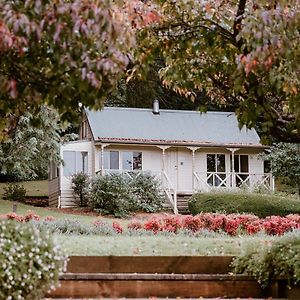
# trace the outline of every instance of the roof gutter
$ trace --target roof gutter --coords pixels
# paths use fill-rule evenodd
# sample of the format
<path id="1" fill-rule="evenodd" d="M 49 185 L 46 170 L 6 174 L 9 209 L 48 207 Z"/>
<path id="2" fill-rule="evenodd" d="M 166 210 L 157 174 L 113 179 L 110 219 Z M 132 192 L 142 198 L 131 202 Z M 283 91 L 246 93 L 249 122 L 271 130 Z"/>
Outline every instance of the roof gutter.
<path id="1" fill-rule="evenodd" d="M 152 146 L 158 145 L 173 146 L 198 147 L 206 147 L 204 148 L 218 147 L 229 148 L 227 147 L 238 148 L 248 148 L 263 149 L 267 149 L 271 147 L 266 145 L 242 144 L 223 144 L 213 143 L 189 142 L 164 141 L 160 141 L 138 140 L 122 140 L 102 139 L 98 139 L 96 140 L 95 141 L 95 145 L 99 145 L 104 143 L 108 144 L 131 145 L 154 145 Z"/>

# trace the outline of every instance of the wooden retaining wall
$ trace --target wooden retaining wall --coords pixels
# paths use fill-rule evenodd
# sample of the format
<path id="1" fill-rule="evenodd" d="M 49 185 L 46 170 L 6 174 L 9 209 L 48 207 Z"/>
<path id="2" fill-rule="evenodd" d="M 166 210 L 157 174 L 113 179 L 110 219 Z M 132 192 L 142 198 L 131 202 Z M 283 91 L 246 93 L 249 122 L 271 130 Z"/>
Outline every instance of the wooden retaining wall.
<path id="1" fill-rule="evenodd" d="M 217 297 L 232 298 L 266 298 L 270 297 L 277 298 L 300 299 L 300 289 L 287 289 L 286 280 L 279 280 L 272 282 L 268 288 L 263 290 L 253 277 L 244 275 L 233 275 L 230 271 L 230 264 L 233 257 L 228 256 L 168 257 L 155 256 L 149 257 L 124 257 L 110 256 L 104 257 L 78 256 L 71 257 L 67 267 L 67 272 L 60 277 L 61 287 L 47 297 L 60 298 L 119 298 L 123 297 L 132 298 L 166 297 L 197 298 L 202 297 L 213 298 Z"/>

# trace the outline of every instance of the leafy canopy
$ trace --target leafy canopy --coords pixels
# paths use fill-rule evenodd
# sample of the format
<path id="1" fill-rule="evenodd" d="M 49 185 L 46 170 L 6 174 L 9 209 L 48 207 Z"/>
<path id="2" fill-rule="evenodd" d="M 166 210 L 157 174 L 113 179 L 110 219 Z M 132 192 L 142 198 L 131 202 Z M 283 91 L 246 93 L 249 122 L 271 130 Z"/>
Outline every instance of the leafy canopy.
<path id="1" fill-rule="evenodd" d="M 153 16 L 152 21 L 138 33 L 138 48 L 135 55 L 140 65 L 134 67 L 132 74 L 147 72 L 147 66 L 151 65 L 158 55 L 164 60 L 165 64 L 159 72 L 164 84 L 180 93 L 193 98 L 195 92 L 203 90 L 213 101 L 225 106 L 235 107 L 241 125 L 245 124 L 249 127 L 254 127 L 258 123 L 266 138 L 270 135 L 281 141 L 293 142 L 300 142 L 300 83 L 299 79 L 300 45 L 300 2 L 296 0 L 259 1 L 249 0 L 235 0 L 231 1 L 211 0 L 156 0 L 153 9 Z"/>
<path id="2" fill-rule="evenodd" d="M 114 1 L 104 0 L 76 0 L 72 1 L 58 0 L 28 0 L 24 1 L 0 0 L 0 128 L 3 136 L 14 129 L 19 117 L 29 110 L 33 112 L 43 104 L 55 107 L 64 118 L 74 117 L 78 109 L 78 102 L 89 108 L 100 108 L 106 95 L 115 87 L 117 81 L 125 70 L 129 62 L 130 53 L 134 44 L 134 38 L 131 24 L 126 14 Z"/>

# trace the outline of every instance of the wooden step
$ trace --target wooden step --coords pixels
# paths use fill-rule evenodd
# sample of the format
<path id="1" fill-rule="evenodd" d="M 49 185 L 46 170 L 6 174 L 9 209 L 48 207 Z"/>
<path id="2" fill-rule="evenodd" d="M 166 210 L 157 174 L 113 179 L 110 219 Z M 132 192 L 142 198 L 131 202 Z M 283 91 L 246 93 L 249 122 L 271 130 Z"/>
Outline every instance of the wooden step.
<path id="1" fill-rule="evenodd" d="M 185 274 L 227 274 L 230 270 L 230 265 L 234 256 L 70 256 L 67 266 L 67 273 L 153 273 L 164 274 L 168 273 Z"/>
<path id="2" fill-rule="evenodd" d="M 229 256 L 181 257 L 117 257 L 113 256 L 99 257 L 78 256 L 70 258 L 67 267 L 67 272 L 60 276 L 60 287 L 47 296 L 51 298 L 66 298 L 70 299 L 83 298 L 147 298 L 151 297 L 170 298 L 215 298 L 219 297 L 230 298 L 242 298 L 283 297 L 291 299 L 300 299 L 300 289 L 287 290 L 287 283 L 284 279 L 272 282 L 268 288 L 263 290 L 253 277 L 244 275 L 234 275 L 230 273 L 230 265 L 233 258 Z"/>
<path id="3" fill-rule="evenodd" d="M 98 297 L 118 298 L 125 297 L 132 298 L 167 297 L 197 298 L 204 297 L 224 297 L 229 298 L 242 297 L 246 298 L 251 297 L 257 297 L 273 296 L 272 291 L 273 287 L 265 291 L 261 289 L 259 285 L 254 279 L 247 276 L 240 275 L 236 276 L 228 275 L 209 275 L 169 274 L 165 275 L 161 274 L 127 274 L 121 274 L 119 277 L 118 274 L 66 274 L 60 279 L 61 287 L 51 293 L 51 297 L 61 298 Z"/>

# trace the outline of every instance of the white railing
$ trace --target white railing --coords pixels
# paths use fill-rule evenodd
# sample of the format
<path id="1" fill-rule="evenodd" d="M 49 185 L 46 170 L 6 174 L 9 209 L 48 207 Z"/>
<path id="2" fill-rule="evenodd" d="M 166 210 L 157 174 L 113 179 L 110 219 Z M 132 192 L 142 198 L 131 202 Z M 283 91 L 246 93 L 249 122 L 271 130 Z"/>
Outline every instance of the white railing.
<path id="1" fill-rule="evenodd" d="M 271 173 L 258 174 L 242 173 L 236 173 L 214 172 L 201 173 L 199 172 L 194 172 L 194 191 L 209 191 L 213 189 L 224 189 L 241 188 L 245 188 L 251 190 L 256 190 L 262 189 L 268 191 L 274 191 L 274 178 Z"/>
<path id="2" fill-rule="evenodd" d="M 161 175 L 162 185 L 168 199 L 172 206 L 174 214 L 178 214 L 177 203 L 177 192 L 176 188 L 172 185 L 171 181 L 166 172 L 162 172 Z"/>

